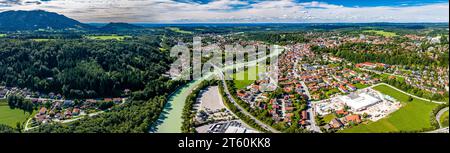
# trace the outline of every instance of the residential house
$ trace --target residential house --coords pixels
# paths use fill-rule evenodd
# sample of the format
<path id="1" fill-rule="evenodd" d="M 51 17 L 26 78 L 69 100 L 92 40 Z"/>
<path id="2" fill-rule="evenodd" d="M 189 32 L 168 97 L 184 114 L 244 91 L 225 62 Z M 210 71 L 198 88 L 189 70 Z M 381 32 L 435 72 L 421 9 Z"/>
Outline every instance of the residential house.
<path id="1" fill-rule="evenodd" d="M 329 123 L 332 128 L 340 128 L 344 126 L 342 122 L 338 119 L 336 118 L 333 119 L 329 122 L 331 123 Z"/>
<path id="2" fill-rule="evenodd" d="M 345 117 L 346 122 L 352 122 L 357 124 L 361 123 L 361 120 L 360 115 L 355 114 L 353 115 L 349 115 Z"/>

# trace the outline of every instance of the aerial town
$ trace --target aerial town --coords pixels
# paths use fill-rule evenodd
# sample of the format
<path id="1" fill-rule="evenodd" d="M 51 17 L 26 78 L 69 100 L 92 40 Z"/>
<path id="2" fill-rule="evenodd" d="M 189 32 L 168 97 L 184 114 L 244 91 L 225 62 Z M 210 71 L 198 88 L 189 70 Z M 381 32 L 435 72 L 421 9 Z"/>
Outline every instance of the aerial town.
<path id="1" fill-rule="evenodd" d="M 91 117 L 99 114 L 115 105 L 120 105 L 126 102 L 126 98 L 119 97 L 115 98 L 86 99 L 78 99 L 72 100 L 64 98 L 61 94 L 56 94 L 52 92 L 46 94 L 32 91 L 26 88 L 10 87 L 0 86 L 0 99 L 8 100 L 8 103 L 14 103 L 13 105 L 19 107 L 31 107 L 28 109 L 38 109 L 28 121 L 24 125 L 27 130 L 38 127 L 43 124 L 48 124 L 54 122 L 67 123 L 75 121 L 84 117 L 85 116 L 89 116 Z M 131 92 L 127 90 L 126 93 Z M 30 104 L 29 106 L 25 105 Z"/>
<path id="2" fill-rule="evenodd" d="M 246 85 L 236 89 L 235 94 L 238 105 L 248 105 L 244 109 L 254 116 L 258 115 L 257 120 L 263 121 L 267 125 L 271 125 L 276 129 L 282 129 L 294 125 L 311 132 L 344 132 L 353 130 L 368 124 L 372 124 L 378 121 L 382 122 L 392 114 L 406 106 L 404 99 L 397 99 L 398 95 L 392 95 L 389 91 L 393 90 L 405 95 L 400 97 L 408 96 L 407 101 L 415 101 L 416 98 L 424 102 L 439 104 L 446 103 L 429 100 L 419 97 L 427 95 L 425 93 L 436 93 L 430 98 L 448 96 L 448 68 L 442 67 L 432 70 L 428 66 L 412 68 L 404 65 L 365 61 L 356 63 L 337 56 L 332 53 L 319 53 L 317 48 L 338 48 L 343 44 L 349 43 L 380 44 L 389 44 L 392 39 L 379 36 L 368 36 L 361 34 L 355 37 L 343 36 L 335 36 L 327 38 L 319 37 L 306 44 L 285 45 L 285 51 L 279 58 L 279 73 L 278 83 L 273 83 L 268 70 L 257 74 L 258 79 L 250 82 Z M 440 44 L 440 37 L 431 38 L 420 37 L 412 35 L 404 36 L 414 41 L 424 41 L 430 44 Z M 405 42 L 400 45 L 412 50 L 416 49 L 421 44 Z M 258 45 L 263 42 L 244 43 L 250 45 Z M 409 89 L 408 93 L 397 88 Z M 399 85 L 396 81 L 400 81 L 404 84 Z M 435 50 L 431 46 L 428 50 Z M 209 127 L 214 128 L 215 124 Z"/>

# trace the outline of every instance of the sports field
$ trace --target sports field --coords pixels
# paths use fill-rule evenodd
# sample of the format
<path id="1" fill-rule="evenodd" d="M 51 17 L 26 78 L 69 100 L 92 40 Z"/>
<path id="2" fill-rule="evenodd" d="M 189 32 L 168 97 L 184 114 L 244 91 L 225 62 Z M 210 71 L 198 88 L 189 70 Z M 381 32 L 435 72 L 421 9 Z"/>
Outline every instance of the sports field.
<path id="1" fill-rule="evenodd" d="M 404 106 L 387 117 L 383 119 L 373 122 L 366 124 L 362 124 L 355 127 L 346 129 L 339 132 L 350 133 L 373 133 L 396 132 L 412 132 L 420 130 L 426 128 L 431 128 L 430 117 L 433 109 L 439 105 L 437 104 L 421 100 L 414 98 L 412 102 L 408 102 L 408 95 L 402 93 L 388 86 L 384 85 L 374 87 L 374 89 L 379 91 L 384 94 L 388 95 L 400 101 Z"/>

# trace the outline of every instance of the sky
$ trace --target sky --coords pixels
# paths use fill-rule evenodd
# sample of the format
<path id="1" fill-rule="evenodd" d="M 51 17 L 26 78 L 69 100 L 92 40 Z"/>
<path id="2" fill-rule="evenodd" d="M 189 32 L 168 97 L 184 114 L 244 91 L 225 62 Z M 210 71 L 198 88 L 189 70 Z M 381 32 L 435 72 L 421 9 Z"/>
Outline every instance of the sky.
<path id="1" fill-rule="evenodd" d="M 44 10 L 59 13 L 80 21 L 89 23 L 118 22 L 141 23 L 259 23 L 352 23 L 383 22 L 449 22 L 449 0 L 318 0 L 314 1 L 296 0 L 0 0 L 0 12 L 11 10 Z"/>

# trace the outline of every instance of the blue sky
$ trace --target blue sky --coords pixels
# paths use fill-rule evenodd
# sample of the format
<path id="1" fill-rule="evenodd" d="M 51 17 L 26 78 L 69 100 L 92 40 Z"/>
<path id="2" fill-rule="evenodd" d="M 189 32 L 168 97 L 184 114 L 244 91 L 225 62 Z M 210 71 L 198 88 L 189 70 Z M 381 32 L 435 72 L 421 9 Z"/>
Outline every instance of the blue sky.
<path id="1" fill-rule="evenodd" d="M 189 0 L 0 0 L 0 11 L 15 10 L 29 10 L 40 9 L 60 13 L 83 22 L 137 22 L 170 23 L 188 22 L 192 23 L 199 22 L 217 22 L 221 23 L 240 22 L 246 23 L 265 22 L 293 22 L 297 23 L 346 22 L 448 22 L 449 18 L 449 4 L 448 0 L 318 0 L 314 1 L 298 0 Z"/>

